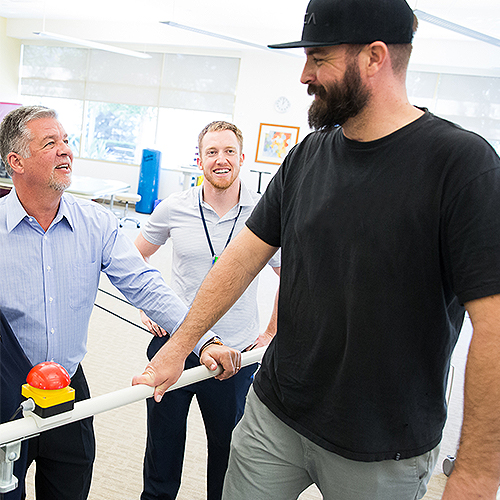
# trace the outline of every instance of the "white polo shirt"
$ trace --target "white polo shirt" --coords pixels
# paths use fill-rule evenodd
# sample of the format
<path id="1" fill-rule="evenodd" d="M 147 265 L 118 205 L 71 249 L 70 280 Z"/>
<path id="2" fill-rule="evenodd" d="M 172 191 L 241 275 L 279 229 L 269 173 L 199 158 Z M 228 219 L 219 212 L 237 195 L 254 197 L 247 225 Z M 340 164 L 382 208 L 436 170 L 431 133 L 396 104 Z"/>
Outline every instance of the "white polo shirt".
<path id="1" fill-rule="evenodd" d="M 199 206 L 200 200 L 209 235 L 215 254 L 220 257 L 233 227 L 232 240 L 239 233 L 260 197 L 257 193 L 251 191 L 241 182 L 240 202 L 220 219 L 212 207 L 201 199 L 201 186 L 173 194 L 158 205 L 141 231 L 144 238 L 153 245 L 162 245 L 171 237 L 173 248 L 171 287 L 186 305 L 190 307 L 203 280 L 211 268 L 213 259 L 201 216 Z M 240 298 L 226 314 L 212 329 L 226 345 L 240 350 L 245 348 L 258 338 L 260 328 L 257 299 L 258 276 Z M 280 251 L 268 263 L 273 267 L 280 267 Z"/>

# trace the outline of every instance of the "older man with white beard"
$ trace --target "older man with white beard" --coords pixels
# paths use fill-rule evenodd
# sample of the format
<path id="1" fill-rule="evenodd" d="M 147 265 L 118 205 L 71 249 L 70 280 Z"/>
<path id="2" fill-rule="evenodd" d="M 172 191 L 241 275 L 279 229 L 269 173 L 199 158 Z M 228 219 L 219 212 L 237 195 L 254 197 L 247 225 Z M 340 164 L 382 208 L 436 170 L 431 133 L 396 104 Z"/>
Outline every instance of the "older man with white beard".
<path id="1" fill-rule="evenodd" d="M 38 106 L 19 107 L 7 115 L 0 126 L 0 153 L 14 184 L 14 189 L 0 200 L 0 271 L 3 281 L 0 291 L 0 308 L 32 365 L 52 360 L 65 367 L 71 377 L 71 387 L 76 391 L 76 401 L 89 398 L 89 389 L 80 363 L 86 354 L 87 329 L 97 291 L 101 271 L 107 274 L 110 280 L 132 304 L 142 309 L 168 332 L 172 333 L 187 311 L 187 307 L 162 280 L 160 273 L 147 265 L 131 241 L 119 231 L 117 218 L 108 210 L 90 201 L 76 199 L 63 191 L 70 186 L 73 156 L 68 144 L 68 137 L 54 110 Z M 95 445 L 92 417 L 44 433 L 28 442 L 28 463 L 36 460 L 36 496 L 38 500 L 83 500 L 87 498 L 91 482 Z M 201 360 L 214 369 L 219 362 L 225 368 L 221 378 L 231 375 L 240 360 L 239 352 L 211 344 L 203 353 Z M 22 486 L 5 495 L 5 500 L 24 498 L 23 485 L 25 470 L 15 471 Z M 221 351 L 224 359 L 218 359 Z"/>

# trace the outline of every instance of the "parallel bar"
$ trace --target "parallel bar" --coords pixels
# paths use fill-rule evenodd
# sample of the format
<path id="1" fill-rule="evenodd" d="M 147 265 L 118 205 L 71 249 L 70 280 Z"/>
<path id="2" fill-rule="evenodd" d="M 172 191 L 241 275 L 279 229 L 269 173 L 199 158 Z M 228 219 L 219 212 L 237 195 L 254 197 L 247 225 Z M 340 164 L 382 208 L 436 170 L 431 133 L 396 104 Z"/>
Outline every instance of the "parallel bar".
<path id="1" fill-rule="evenodd" d="M 6 423 L 0 425 L 0 446 L 16 441 L 24 440 L 39 434 L 44 431 L 54 428 L 123 406 L 151 397 L 154 392 L 154 388 L 146 385 L 137 385 L 75 403 L 74 410 L 43 419 L 36 416 L 25 416 L 25 418 Z M 218 375 L 222 371 L 219 366 L 215 371 L 211 371 L 203 365 L 184 371 L 178 381 L 167 390 L 174 390 Z M 242 354 L 242 367 L 247 366 L 260 361 L 267 347 L 262 347 Z"/>

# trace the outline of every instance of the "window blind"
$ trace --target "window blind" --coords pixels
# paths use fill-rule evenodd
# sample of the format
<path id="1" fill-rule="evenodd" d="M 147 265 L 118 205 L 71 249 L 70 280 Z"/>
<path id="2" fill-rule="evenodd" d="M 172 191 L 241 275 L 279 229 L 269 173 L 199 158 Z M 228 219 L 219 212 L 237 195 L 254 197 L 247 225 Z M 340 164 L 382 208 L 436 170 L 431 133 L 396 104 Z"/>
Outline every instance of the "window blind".
<path id="1" fill-rule="evenodd" d="M 239 58 L 179 54 L 169 54 L 151 53 L 151 59 L 137 59 L 122 55 L 92 49 L 35 45 L 24 45 L 23 50 L 21 74 L 21 94 L 48 97 L 54 97 L 145 106 L 160 106 L 180 109 L 210 111 L 232 114 L 239 69 Z"/>

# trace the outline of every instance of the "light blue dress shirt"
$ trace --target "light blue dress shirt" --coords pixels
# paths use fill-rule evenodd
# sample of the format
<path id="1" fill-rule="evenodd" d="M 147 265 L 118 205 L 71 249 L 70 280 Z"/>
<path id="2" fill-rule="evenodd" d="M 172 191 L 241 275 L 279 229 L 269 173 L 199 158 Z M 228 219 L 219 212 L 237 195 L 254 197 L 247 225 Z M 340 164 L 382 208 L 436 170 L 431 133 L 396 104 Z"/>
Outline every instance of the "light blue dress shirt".
<path id="1" fill-rule="evenodd" d="M 101 270 L 126 298 L 169 332 L 173 332 L 187 312 L 187 308 L 165 283 L 158 271 L 146 264 L 130 239 L 119 231 L 117 218 L 109 211 L 95 203 L 75 198 L 67 193 L 63 194 L 57 215 L 45 233 L 35 219 L 27 214 L 13 189 L 8 195 L 0 199 L 0 307 L 32 364 L 53 360 L 64 366 L 72 377 L 86 353 L 88 324 L 96 296 Z"/>

